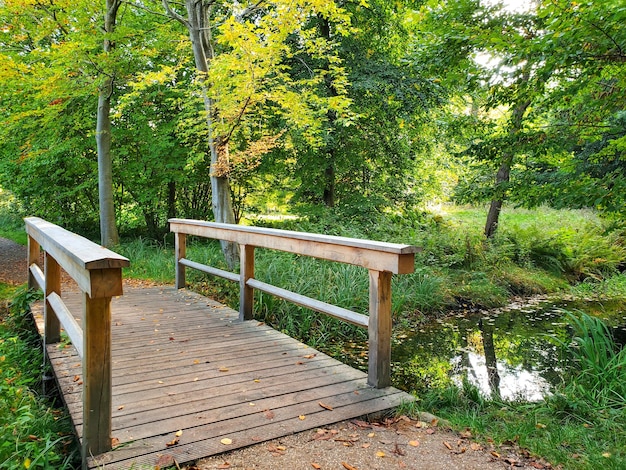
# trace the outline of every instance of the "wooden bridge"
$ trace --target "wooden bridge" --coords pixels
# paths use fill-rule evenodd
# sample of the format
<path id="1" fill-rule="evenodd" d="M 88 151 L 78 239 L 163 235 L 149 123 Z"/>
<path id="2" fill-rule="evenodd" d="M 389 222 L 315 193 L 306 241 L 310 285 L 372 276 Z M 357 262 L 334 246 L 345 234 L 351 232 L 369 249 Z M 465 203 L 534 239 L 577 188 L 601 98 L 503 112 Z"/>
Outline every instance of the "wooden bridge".
<path id="1" fill-rule="evenodd" d="M 410 395 L 389 387 L 391 318 L 391 274 L 412 272 L 415 247 L 311 234 L 174 219 L 169 222 L 176 235 L 177 274 L 175 287 L 126 288 L 122 297 L 122 270 L 130 261 L 60 227 L 37 218 L 28 218 L 30 286 L 42 288 L 46 299 L 32 309 L 43 336 L 47 354 L 82 446 L 83 468 L 155 468 L 188 461 L 351 418 L 390 409 L 412 399 Z M 254 278 L 254 247 L 269 248 L 364 266 L 370 271 L 370 315 L 363 315 L 260 282 Z M 253 289 L 265 291 L 369 329 L 369 373 L 362 373 L 252 319 Z M 239 275 L 207 266 L 185 258 L 186 233 L 238 243 L 242 257 Z M 240 282 L 240 312 L 184 289 L 186 266 Z M 75 280 L 79 288 L 61 293 L 61 268 Z M 39 260 L 43 250 L 43 271 Z"/>

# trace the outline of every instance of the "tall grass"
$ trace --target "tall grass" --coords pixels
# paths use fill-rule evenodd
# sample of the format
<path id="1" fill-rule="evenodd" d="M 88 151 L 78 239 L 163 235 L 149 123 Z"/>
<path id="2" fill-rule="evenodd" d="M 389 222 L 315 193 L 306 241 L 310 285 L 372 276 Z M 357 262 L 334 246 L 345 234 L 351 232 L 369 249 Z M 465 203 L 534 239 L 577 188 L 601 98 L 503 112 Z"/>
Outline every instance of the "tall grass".
<path id="1" fill-rule="evenodd" d="M 9 470 L 38 469 L 65 469 L 76 468 L 78 452 L 69 417 L 65 411 L 54 407 L 47 397 L 41 396 L 41 367 L 43 363 L 42 349 L 39 338 L 33 330 L 25 308 L 33 298 L 33 294 L 24 287 L 16 290 L 6 288 L 0 289 L 3 296 L 9 294 L 14 297 L 9 310 L 5 302 L 0 314 L 0 468 Z"/>

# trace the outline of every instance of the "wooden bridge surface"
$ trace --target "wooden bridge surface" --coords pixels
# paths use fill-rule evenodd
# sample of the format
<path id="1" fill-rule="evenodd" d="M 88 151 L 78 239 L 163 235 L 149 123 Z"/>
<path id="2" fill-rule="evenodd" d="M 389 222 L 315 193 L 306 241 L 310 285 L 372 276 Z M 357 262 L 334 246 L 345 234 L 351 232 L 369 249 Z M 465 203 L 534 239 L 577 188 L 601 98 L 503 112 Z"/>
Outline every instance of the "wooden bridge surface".
<path id="1" fill-rule="evenodd" d="M 393 388 L 375 389 L 368 386 L 366 375 L 257 321 L 239 322 L 237 312 L 205 297 L 186 291 L 177 291 L 172 287 L 126 288 L 125 295 L 112 301 L 112 346 L 113 392 L 112 433 L 116 447 L 112 451 L 89 459 L 90 468 L 154 468 L 159 463 L 186 462 L 298 432 L 389 409 L 412 399 L 410 395 Z M 72 345 L 54 345 L 48 347 L 49 356 L 64 400 L 69 410 L 78 436 L 82 438 L 82 383 L 80 359 Z M 79 294 L 63 293 L 64 300 L 72 312 L 81 312 Z M 35 318 L 41 317 L 41 305 L 32 307 Z"/>

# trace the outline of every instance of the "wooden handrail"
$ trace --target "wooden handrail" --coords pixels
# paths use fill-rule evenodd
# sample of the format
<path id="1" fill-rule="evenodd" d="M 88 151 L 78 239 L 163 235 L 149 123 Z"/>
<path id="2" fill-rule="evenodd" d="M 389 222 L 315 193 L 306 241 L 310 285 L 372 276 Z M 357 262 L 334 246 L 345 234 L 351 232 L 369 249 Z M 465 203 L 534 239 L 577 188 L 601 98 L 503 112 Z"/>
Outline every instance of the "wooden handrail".
<path id="1" fill-rule="evenodd" d="M 28 243 L 29 288 L 41 288 L 44 293 L 44 354 L 46 350 L 45 345 L 60 341 L 61 324 L 73 343 L 82 360 L 83 388 L 83 435 L 82 446 L 83 468 L 86 468 L 88 457 L 106 452 L 111 449 L 111 324 L 110 308 L 111 298 L 122 294 L 122 268 L 130 265 L 128 259 L 63 228 L 39 218 L 31 217 L 25 219 Z M 84 298 L 82 317 L 82 329 L 61 298 L 61 268 L 78 284 Z M 44 256 L 44 269 L 40 264 L 40 253 L 43 249 Z"/>
<path id="2" fill-rule="evenodd" d="M 368 384 L 378 388 L 387 387 L 390 383 L 391 345 L 391 274 L 406 274 L 414 271 L 414 254 L 421 249 L 415 246 L 300 232 L 182 219 L 169 219 L 170 230 L 175 233 L 176 288 L 185 288 L 185 268 L 190 267 L 240 283 L 240 320 L 250 320 L 253 316 L 253 293 L 256 289 L 368 329 L 369 342 Z M 370 285 L 369 306 L 369 316 L 348 310 L 299 294 L 254 279 L 254 250 L 258 247 L 271 249 L 364 267 L 369 270 Z M 236 274 L 201 264 L 186 258 L 186 234 L 238 243 L 240 247 L 240 274 Z"/>

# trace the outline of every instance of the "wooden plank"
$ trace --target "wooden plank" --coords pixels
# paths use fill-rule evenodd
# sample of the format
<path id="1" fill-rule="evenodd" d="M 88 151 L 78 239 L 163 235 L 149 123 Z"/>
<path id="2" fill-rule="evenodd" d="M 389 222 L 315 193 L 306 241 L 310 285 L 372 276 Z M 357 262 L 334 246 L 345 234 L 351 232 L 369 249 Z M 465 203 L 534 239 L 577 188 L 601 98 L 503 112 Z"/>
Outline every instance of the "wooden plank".
<path id="1" fill-rule="evenodd" d="M 29 289 L 40 289 L 44 292 L 46 288 L 45 285 L 45 276 L 40 267 L 36 264 L 32 264 L 29 269 L 30 276 L 29 277 Z"/>
<path id="2" fill-rule="evenodd" d="M 129 260 L 76 234 L 68 231 L 56 225 L 36 217 L 25 218 L 27 232 L 41 247 L 45 252 L 50 254 L 56 261 L 77 283 L 83 292 L 87 292 L 93 297 L 99 295 L 97 288 L 104 288 L 97 284 L 93 285 L 89 270 L 104 270 L 129 266 Z M 110 296 L 121 294 L 121 285 L 115 285 L 115 290 L 107 294 Z M 104 279 L 96 278 L 93 282 L 98 283 Z M 96 292 L 92 292 L 92 287 L 96 287 Z M 104 281 L 108 281 L 108 277 Z"/>
<path id="3" fill-rule="evenodd" d="M 361 327 L 368 328 L 369 318 L 365 315 L 321 301 L 281 288 L 253 279 L 249 279 L 247 285 L 254 288 L 316 311 L 323 313 Z"/>
<path id="4" fill-rule="evenodd" d="M 383 388 L 389 386 L 391 379 L 391 338 L 392 328 L 391 305 L 391 272 L 370 271 L 370 298 L 369 302 L 370 308 L 368 374 L 368 382 L 372 387 Z"/>
<path id="5" fill-rule="evenodd" d="M 81 358 L 83 357 L 83 334 L 82 329 L 72 314 L 67 308 L 60 296 L 55 291 L 47 296 L 47 302 L 52 308 L 63 327 L 73 344 Z"/>
<path id="6" fill-rule="evenodd" d="M 39 265 L 40 261 L 40 246 L 38 242 L 30 236 L 28 236 L 28 254 L 27 263 L 29 267 L 28 289 L 35 289 L 39 288 L 45 291 L 45 285 L 43 281 L 44 279 L 41 268 Z M 41 274 L 38 278 L 37 274 Z"/>
<path id="7" fill-rule="evenodd" d="M 53 293 L 60 294 L 61 284 L 61 270 L 59 264 L 47 251 L 44 255 L 45 283 L 45 296 L 46 300 L 44 304 L 44 344 L 56 343 L 60 341 L 60 323 L 51 305 L 47 300 L 48 296 Z"/>
<path id="8" fill-rule="evenodd" d="M 414 246 L 301 232 L 226 224 L 185 219 L 170 219 L 170 231 L 234 242 L 244 245 L 248 245 L 301 254 L 318 258 L 361 266 L 370 269 L 389 271 L 396 274 L 414 272 L 414 254 L 420 250 Z"/>
<path id="9" fill-rule="evenodd" d="M 111 449 L 111 409 L 112 397 L 110 349 L 111 345 L 110 310 L 110 298 L 100 298 L 92 299 L 85 293 L 84 331 L 83 384 L 83 402 L 82 406 L 84 429 L 82 444 L 82 454 L 84 459 L 91 455 L 96 455 L 106 452 Z"/>
<path id="10" fill-rule="evenodd" d="M 175 285 L 177 289 L 181 289 L 186 287 L 186 274 L 185 265 L 179 261 L 185 258 L 186 254 L 186 234 L 182 233 L 175 233 L 175 254 L 176 264 Z"/>
<path id="11" fill-rule="evenodd" d="M 255 247 L 248 245 L 240 245 L 240 274 L 239 278 L 240 286 L 240 292 L 239 315 L 240 320 L 253 320 L 254 291 L 248 282 L 254 277 L 255 261 Z"/>
<path id="12" fill-rule="evenodd" d="M 182 258 L 178 261 L 179 265 L 190 267 L 199 270 L 208 274 L 224 278 L 233 281 L 238 282 L 240 278 L 240 274 L 216 268 L 189 260 L 185 258 Z"/>

